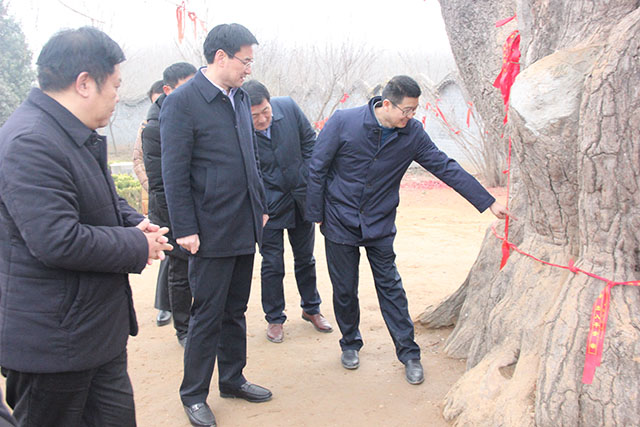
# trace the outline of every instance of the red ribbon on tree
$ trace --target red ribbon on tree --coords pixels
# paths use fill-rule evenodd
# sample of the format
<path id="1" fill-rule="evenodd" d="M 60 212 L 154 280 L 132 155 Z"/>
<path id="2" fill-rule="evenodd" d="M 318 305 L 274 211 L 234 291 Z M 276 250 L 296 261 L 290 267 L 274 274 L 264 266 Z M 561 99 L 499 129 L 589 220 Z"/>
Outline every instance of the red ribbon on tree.
<path id="1" fill-rule="evenodd" d="M 460 132 L 459 130 L 455 130 L 448 122 L 445 117 L 438 105 L 439 100 L 440 99 L 436 100 L 436 109 L 438 113 L 442 119 L 444 123 L 449 129 L 450 131 L 454 132 L 455 135 L 460 134 Z"/>
<path id="2" fill-rule="evenodd" d="M 615 282 L 576 267 L 572 259 L 567 266 L 551 263 L 540 259 L 519 249 L 516 245 L 508 241 L 507 237 L 502 237 L 498 235 L 494 225 L 491 228 L 494 235 L 499 239 L 503 241 L 503 248 L 506 246 L 509 250 L 513 250 L 521 254 L 546 265 L 568 270 L 576 274 L 581 273 L 593 278 L 606 282 L 606 286 L 593 305 L 584 363 L 582 382 L 585 384 L 591 384 L 597 367 L 600 366 L 603 353 L 603 347 L 610 305 L 611 288 L 618 285 L 635 286 L 640 288 L 640 281 L 635 281 Z"/>
<path id="3" fill-rule="evenodd" d="M 318 131 L 322 130 L 325 124 L 328 120 L 328 117 L 322 120 L 314 122 L 314 125 Z"/>
<path id="4" fill-rule="evenodd" d="M 518 30 L 514 30 L 508 37 L 503 46 L 503 61 L 501 70 L 494 82 L 493 86 L 500 89 L 505 107 L 505 116 L 503 122 L 505 125 L 508 120 L 508 115 L 509 101 L 511 88 L 517 75 L 520 71 L 520 65 L 519 61 L 521 56 L 519 48 L 520 40 L 520 35 Z M 509 227 L 509 216 L 506 217 L 505 224 L 505 241 L 502 246 L 502 257 L 500 266 L 500 270 L 505 266 L 510 254 L 510 247 L 507 242 Z M 507 160 L 508 163 L 507 168 L 504 172 L 507 176 L 507 209 L 509 206 L 509 197 L 510 177 L 512 141 L 509 137 L 508 155 Z M 515 19 L 516 15 L 499 21 L 495 25 L 499 27 Z"/>
<path id="5" fill-rule="evenodd" d="M 508 106 L 511 88 L 514 82 L 516 77 L 520 71 L 520 62 L 521 53 L 519 48 L 520 40 L 520 35 L 518 30 L 514 30 L 508 37 L 503 46 L 503 61 L 501 70 L 494 82 L 493 86 L 500 89 L 505 107 L 505 115 L 504 122 L 506 125 L 508 118 Z M 496 22 L 496 28 L 516 18 L 516 14 L 512 17 Z"/>
<path id="6" fill-rule="evenodd" d="M 345 103 L 349 97 L 350 96 L 346 93 L 344 93 L 343 96 L 339 102 L 341 103 Z"/>
<path id="7" fill-rule="evenodd" d="M 466 122 L 468 128 L 470 128 L 470 120 L 473 104 L 470 100 L 468 103 L 468 108 Z"/>
<path id="8" fill-rule="evenodd" d="M 496 22 L 495 26 L 498 27 L 502 26 L 511 21 L 517 17 L 517 14 L 511 17 L 500 20 Z"/>
<path id="9" fill-rule="evenodd" d="M 502 246 L 502 257 L 500 267 L 501 271 L 506 264 L 506 263 L 510 255 L 510 245 L 508 242 L 509 228 L 510 216 L 507 216 L 505 220 L 505 237 Z M 509 139 L 508 151 L 507 164 L 507 169 L 503 173 L 507 174 L 507 187 L 506 204 L 507 210 L 509 207 L 509 201 L 510 179 L 511 156 L 512 142 L 511 136 Z"/>
<path id="10" fill-rule="evenodd" d="M 197 37 L 197 20 L 198 20 L 197 16 L 195 12 L 190 11 L 188 14 L 189 19 L 193 22 L 194 30 L 194 39 L 198 38 Z"/>
<path id="11" fill-rule="evenodd" d="M 176 8 L 176 14 L 178 29 L 178 40 L 181 44 L 184 37 L 184 13 L 186 9 L 185 2 L 182 2 L 182 4 Z"/>

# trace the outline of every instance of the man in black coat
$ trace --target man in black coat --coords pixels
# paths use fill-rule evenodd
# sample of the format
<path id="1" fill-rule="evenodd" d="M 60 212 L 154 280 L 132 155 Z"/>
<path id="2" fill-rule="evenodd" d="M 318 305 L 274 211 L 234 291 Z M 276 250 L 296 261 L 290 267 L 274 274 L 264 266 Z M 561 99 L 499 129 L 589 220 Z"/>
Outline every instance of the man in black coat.
<path id="1" fill-rule="evenodd" d="M 324 234 L 328 268 L 333 288 L 334 313 L 342 335 L 340 342 L 342 351 L 341 362 L 345 369 L 356 369 L 359 365 L 359 350 L 364 344 L 359 328 L 360 314 L 357 293 L 358 285 L 359 247 L 364 246 L 372 271 L 381 311 L 396 349 L 396 356 L 405 366 L 405 375 L 408 382 L 416 385 L 423 382 L 424 376 L 420 358 L 420 349 L 414 339 L 414 327 L 408 311 L 408 303 L 401 279 L 396 267 L 393 243 L 396 234 L 395 219 L 401 179 L 414 160 L 458 192 L 481 212 L 489 208 L 497 218 L 505 218 L 508 212 L 477 180 L 435 146 L 419 122 L 414 117 L 422 90 L 411 77 L 401 75 L 391 79 L 385 87 L 381 97 L 374 97 L 365 106 L 337 111 L 328 121 L 319 135 L 310 164 L 309 171 L 306 214 L 308 219 L 321 224 L 320 230 Z"/>
<path id="2" fill-rule="evenodd" d="M 193 425 L 215 425 L 215 418 L 206 401 L 215 362 L 217 357 L 221 397 L 239 397 L 256 403 L 271 399 L 271 391 L 247 381 L 242 373 L 246 360 L 246 325 L 245 314 L 249 297 L 256 242 L 260 244 L 263 226 L 267 219 L 264 192 L 257 159 L 248 94 L 239 88 L 251 70 L 255 37 L 244 27 L 238 24 L 223 24 L 212 28 L 204 43 L 204 55 L 209 65 L 200 69 L 193 78 L 181 86 L 165 99 L 160 114 L 160 125 L 162 145 L 162 169 L 165 192 L 173 234 L 178 244 L 189 252 L 189 277 L 193 298 L 189 328 L 184 356 L 184 375 L 180 393 L 186 414 Z"/>
<path id="3" fill-rule="evenodd" d="M 142 132 L 142 147 L 145 170 L 148 178 L 149 194 L 149 217 L 152 222 L 162 227 L 170 227 L 170 224 L 162 176 L 161 153 L 161 143 L 159 121 L 159 113 L 165 98 L 175 89 L 193 77 L 197 70 L 193 65 L 185 62 L 180 62 L 167 67 L 163 73 L 163 94 L 159 96 L 149 109 L 147 123 Z M 167 235 L 175 249 L 168 253 L 168 285 L 169 301 L 178 342 L 184 347 L 186 341 L 191 303 L 191 294 L 188 278 L 188 254 L 177 246 L 170 231 Z"/>
<path id="4" fill-rule="evenodd" d="M 268 324 L 266 336 L 269 341 L 278 343 L 284 340 L 283 325 L 286 319 L 283 280 L 285 276 L 283 230 L 286 229 L 293 253 L 295 277 L 301 298 L 302 318 L 312 323 L 318 332 L 332 332 L 332 327 L 320 312 L 321 299 L 317 291 L 315 261 L 313 254 L 315 225 L 303 219 L 306 191 L 306 178 L 308 174 L 308 163 L 312 153 L 316 135 L 304 113 L 290 97 L 271 98 L 267 88 L 255 79 L 243 84 L 242 88 L 246 90 L 251 99 L 252 117 L 257 138 L 261 170 L 268 204 L 269 220 L 264 228 L 261 252 L 263 258 L 261 268 L 262 304 Z"/>
<path id="5" fill-rule="evenodd" d="M 117 195 L 108 167 L 106 139 L 94 130 L 106 126 L 118 100 L 117 90 L 121 83 L 119 65 L 125 58 L 119 46 L 104 33 L 91 27 L 59 32 L 45 44 L 37 60 L 39 88 L 33 89 L 26 100 L 7 121 L 0 131 L 0 326 L 0 364 L 6 379 L 6 399 L 20 426 L 136 425 L 133 392 L 126 368 L 128 335 L 136 335 L 138 330 L 128 278 L 130 272 L 139 273 L 151 259 L 164 258 L 162 250 L 170 250 L 164 230 L 152 225 Z"/>

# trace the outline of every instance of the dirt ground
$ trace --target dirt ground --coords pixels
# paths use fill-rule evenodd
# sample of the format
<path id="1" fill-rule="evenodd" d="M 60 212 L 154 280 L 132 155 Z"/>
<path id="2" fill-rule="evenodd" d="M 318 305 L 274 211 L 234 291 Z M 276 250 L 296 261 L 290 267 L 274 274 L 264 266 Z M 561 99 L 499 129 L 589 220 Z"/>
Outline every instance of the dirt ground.
<path id="1" fill-rule="evenodd" d="M 405 382 L 403 365 L 396 359 L 392 342 L 381 316 L 368 263 L 362 250 L 359 294 L 361 311 L 361 330 L 365 344 L 360 353 L 360 368 L 349 372 L 340 365 L 339 333 L 333 313 L 331 288 L 324 253 L 323 239 L 318 231 L 315 252 L 317 262 L 318 286 L 323 302 L 320 308 L 335 328 L 331 334 L 317 333 L 311 325 L 300 318 L 299 297 L 292 272 L 291 248 L 285 248 L 286 263 L 285 292 L 287 304 L 284 343 L 270 343 L 265 336 L 266 324 L 260 301 L 259 254 L 254 263 L 253 287 L 247 314 L 248 361 L 244 373 L 248 380 L 272 389 L 274 398 L 268 403 L 249 403 L 240 399 L 220 399 L 217 388 L 217 371 L 214 376 L 208 401 L 220 426 L 410 426 L 448 426 L 441 414 L 442 401 L 446 393 L 464 371 L 464 361 L 450 358 L 442 353 L 443 342 L 451 329 L 429 330 L 416 325 L 416 339 L 422 350 L 422 359 L 426 378 L 423 384 L 416 387 Z M 396 261 L 408 296 L 410 313 L 415 318 L 427 307 L 456 290 L 465 278 L 478 252 L 486 227 L 494 218 L 488 211 L 481 214 L 452 190 L 441 186 L 423 173 L 411 173 L 404 178 L 397 218 L 398 233 L 395 241 Z M 129 341 L 129 371 L 133 384 L 139 426 L 189 426 L 177 392 L 182 376 L 182 352 L 171 326 L 157 327 L 153 305 L 157 263 L 131 278 L 140 327 L 139 335 Z M 504 189 L 491 189 L 492 194 L 504 203 Z"/>

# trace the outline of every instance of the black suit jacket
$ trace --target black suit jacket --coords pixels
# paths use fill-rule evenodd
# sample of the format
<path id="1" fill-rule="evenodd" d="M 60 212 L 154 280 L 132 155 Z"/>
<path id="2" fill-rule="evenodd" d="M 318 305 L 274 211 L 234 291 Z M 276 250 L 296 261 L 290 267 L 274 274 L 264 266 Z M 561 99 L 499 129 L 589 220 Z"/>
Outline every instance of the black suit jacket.
<path id="1" fill-rule="evenodd" d="M 42 373 L 77 371 L 93 368 L 111 360 L 124 351 L 129 333 L 136 335 L 137 327 L 127 272 L 141 272 L 146 265 L 149 248 L 144 234 L 134 226 L 144 218 L 117 195 L 107 164 L 106 139 L 87 128 L 69 111 L 38 89 L 33 89 L 25 102 L 8 120 L 0 131 L 0 365 L 16 371 Z"/>
<path id="2" fill-rule="evenodd" d="M 235 110 L 232 106 L 230 99 L 206 78 L 200 69 L 193 78 L 175 90 L 164 100 L 160 115 L 160 127 L 162 146 L 162 172 L 169 215 L 174 237 L 178 238 L 199 233 L 200 243 L 199 256 L 212 257 L 223 257 L 255 253 L 255 242 L 261 243 L 262 229 L 262 214 L 266 213 L 264 191 L 259 169 L 248 94 L 239 88 L 234 96 Z"/>
<path id="3" fill-rule="evenodd" d="M 272 123 L 270 129 L 270 138 L 261 132 L 256 132 L 258 143 L 260 163 L 268 205 L 269 219 L 265 227 L 269 229 L 281 229 L 295 227 L 295 205 L 299 208 L 300 212 L 304 212 L 306 192 L 306 182 L 308 174 L 308 164 L 313 151 L 316 135 L 309 122 L 297 104 L 289 97 L 273 97 L 270 102 L 273 113 Z"/>

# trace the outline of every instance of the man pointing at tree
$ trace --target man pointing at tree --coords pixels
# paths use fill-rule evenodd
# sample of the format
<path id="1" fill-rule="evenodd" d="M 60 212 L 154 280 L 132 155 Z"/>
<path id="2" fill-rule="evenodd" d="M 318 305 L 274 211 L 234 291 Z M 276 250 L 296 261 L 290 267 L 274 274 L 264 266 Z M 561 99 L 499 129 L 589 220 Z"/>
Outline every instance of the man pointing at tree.
<path id="1" fill-rule="evenodd" d="M 413 119 L 417 109 L 421 92 L 417 83 L 409 76 L 396 76 L 389 81 L 380 96 L 372 98 L 368 104 L 357 108 L 337 111 L 328 121 L 318 137 L 309 167 L 306 213 L 308 220 L 320 223 L 324 235 L 328 267 L 334 293 L 334 311 L 341 332 L 342 366 L 347 369 L 356 369 L 359 365 L 359 350 L 364 344 L 359 328 L 358 278 L 359 246 L 365 247 L 371 268 L 382 314 L 395 346 L 398 359 L 404 364 L 407 382 L 420 385 L 424 379 L 419 348 L 414 339 L 414 328 L 408 310 L 407 298 L 395 264 L 393 245 L 396 232 L 395 217 L 399 199 L 400 182 L 409 165 L 414 161 L 456 190 L 481 212 L 489 207 L 497 218 L 505 218 L 509 212 L 489 194 L 480 183 L 434 145 L 418 121 Z"/>

